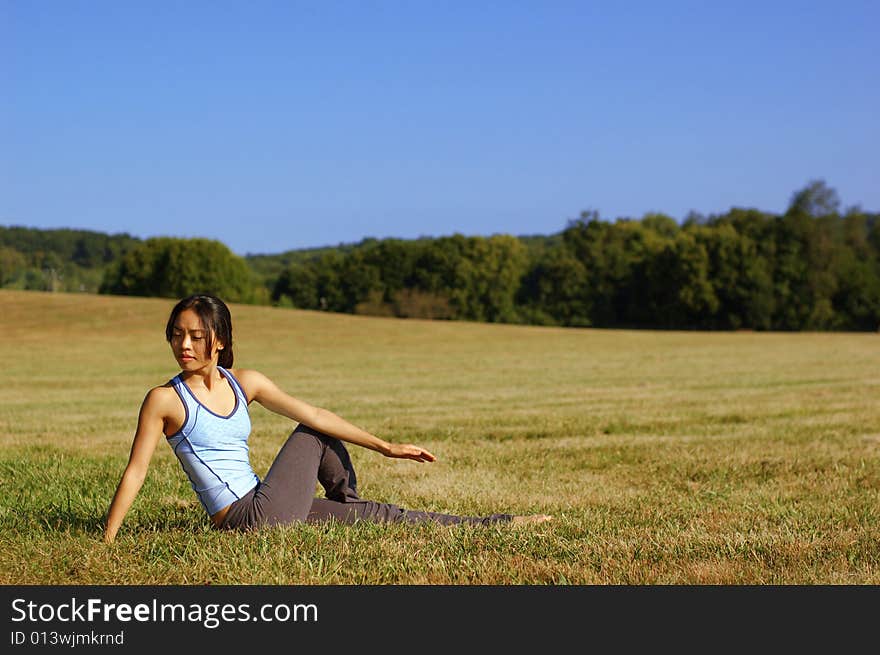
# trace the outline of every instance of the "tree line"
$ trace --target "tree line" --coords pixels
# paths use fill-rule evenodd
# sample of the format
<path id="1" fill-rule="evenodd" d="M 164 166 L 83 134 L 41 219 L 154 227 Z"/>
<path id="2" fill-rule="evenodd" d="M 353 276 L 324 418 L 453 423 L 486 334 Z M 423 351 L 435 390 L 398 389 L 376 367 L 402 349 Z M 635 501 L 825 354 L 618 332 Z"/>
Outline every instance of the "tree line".
<path id="1" fill-rule="evenodd" d="M 231 301 L 370 315 L 583 327 L 699 329 L 810 330 L 876 330 L 880 324 L 880 215 L 856 207 L 841 211 L 838 194 L 819 179 L 794 193 L 783 215 L 739 208 L 712 217 L 693 214 L 681 223 L 664 214 L 648 214 L 639 219 L 603 220 L 596 211 L 585 211 L 556 235 L 529 237 L 498 235 L 483 237 L 452 236 L 412 240 L 372 239 L 339 247 L 240 257 L 215 240 L 158 238 L 142 241 L 126 236 L 58 230 L 43 240 L 21 228 L 0 228 L 0 283 L 7 287 L 28 288 L 28 280 L 47 284 L 47 264 L 60 271 L 57 290 L 70 290 L 70 277 L 92 292 L 177 297 L 199 290 L 216 293 Z"/>

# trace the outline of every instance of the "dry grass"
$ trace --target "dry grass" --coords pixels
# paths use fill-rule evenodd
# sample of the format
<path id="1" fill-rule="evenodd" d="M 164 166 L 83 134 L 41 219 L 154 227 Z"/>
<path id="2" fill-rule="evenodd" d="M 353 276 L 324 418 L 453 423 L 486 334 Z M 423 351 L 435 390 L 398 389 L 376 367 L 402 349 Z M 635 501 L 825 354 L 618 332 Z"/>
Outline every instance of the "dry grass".
<path id="1" fill-rule="evenodd" d="M 0 584 L 880 584 L 880 426 L 877 334 L 774 334 L 577 330 L 349 316 L 234 305 L 237 365 L 262 370 L 294 395 L 330 409 L 389 440 L 417 442 L 440 456 L 432 465 L 386 459 L 366 450 L 352 450 L 363 496 L 411 507 L 467 514 L 549 512 L 556 521 L 533 527 L 445 528 L 438 526 L 296 526 L 243 535 L 212 532 L 169 448 L 158 449 L 146 483 L 113 547 L 100 543 L 100 523 L 126 460 L 138 408 L 145 392 L 177 372 L 162 333 L 172 300 L 0 291 Z M 252 456 L 258 474 L 264 473 L 293 424 L 254 406 Z"/>

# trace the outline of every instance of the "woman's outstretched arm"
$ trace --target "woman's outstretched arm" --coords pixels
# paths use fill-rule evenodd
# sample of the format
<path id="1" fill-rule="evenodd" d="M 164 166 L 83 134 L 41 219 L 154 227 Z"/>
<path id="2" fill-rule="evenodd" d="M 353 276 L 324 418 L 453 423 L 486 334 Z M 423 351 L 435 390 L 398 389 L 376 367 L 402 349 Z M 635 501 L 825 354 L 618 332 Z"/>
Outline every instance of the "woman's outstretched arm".
<path id="1" fill-rule="evenodd" d="M 137 428 L 133 441 L 128 464 L 123 473 L 108 511 L 103 540 L 107 543 L 113 542 L 125 516 L 142 486 L 145 479 L 150 460 L 163 431 L 164 422 L 162 409 L 163 395 L 161 388 L 151 389 L 145 398 L 140 409 Z"/>
<path id="2" fill-rule="evenodd" d="M 282 390 L 266 376 L 256 370 L 237 370 L 232 372 L 241 384 L 249 400 L 254 400 L 271 411 L 292 419 L 335 438 L 376 451 L 388 457 L 404 458 L 422 462 L 432 462 L 436 460 L 435 456 L 425 449 L 411 444 L 396 444 L 390 443 L 354 425 L 330 411 L 311 405 L 288 394 Z"/>

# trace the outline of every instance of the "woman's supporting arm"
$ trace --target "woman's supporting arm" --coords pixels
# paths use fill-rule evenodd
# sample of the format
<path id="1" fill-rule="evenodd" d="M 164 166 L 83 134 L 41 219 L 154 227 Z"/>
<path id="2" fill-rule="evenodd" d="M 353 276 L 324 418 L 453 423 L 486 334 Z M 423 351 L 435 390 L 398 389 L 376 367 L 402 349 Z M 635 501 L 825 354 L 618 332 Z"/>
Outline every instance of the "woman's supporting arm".
<path id="1" fill-rule="evenodd" d="M 160 389 L 156 388 L 148 393 L 140 409 L 137 428 L 130 453 L 129 461 L 118 485 L 108 511 L 104 533 L 104 542 L 112 543 L 126 515 L 143 484 L 152 455 L 163 432 L 164 420 L 160 409 L 162 402 Z"/>

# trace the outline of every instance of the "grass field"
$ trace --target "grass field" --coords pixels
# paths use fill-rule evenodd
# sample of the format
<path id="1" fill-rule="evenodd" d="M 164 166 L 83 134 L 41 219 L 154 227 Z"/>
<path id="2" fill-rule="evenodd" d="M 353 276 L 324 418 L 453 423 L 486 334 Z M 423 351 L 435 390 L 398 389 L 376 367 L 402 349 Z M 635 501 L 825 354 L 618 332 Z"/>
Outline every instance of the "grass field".
<path id="1" fill-rule="evenodd" d="M 386 439 L 422 444 L 440 458 L 434 465 L 391 459 L 352 447 L 361 496 L 413 508 L 467 514 L 551 512 L 554 522 L 534 526 L 458 527 L 427 525 L 290 526 L 246 534 L 213 532 L 171 450 L 160 442 L 145 484 L 112 546 L 100 539 L 102 520 L 127 458 L 143 394 L 178 372 L 162 331 L 173 300 L 0 291 L 0 584 L 879 584 L 880 569 L 880 336 L 873 334 L 706 333 L 565 329 L 359 317 L 252 306 L 233 306 L 237 366 L 261 370 L 295 396 L 329 409 Z M 294 424 L 253 404 L 251 453 L 255 471 L 262 476 Z"/>

